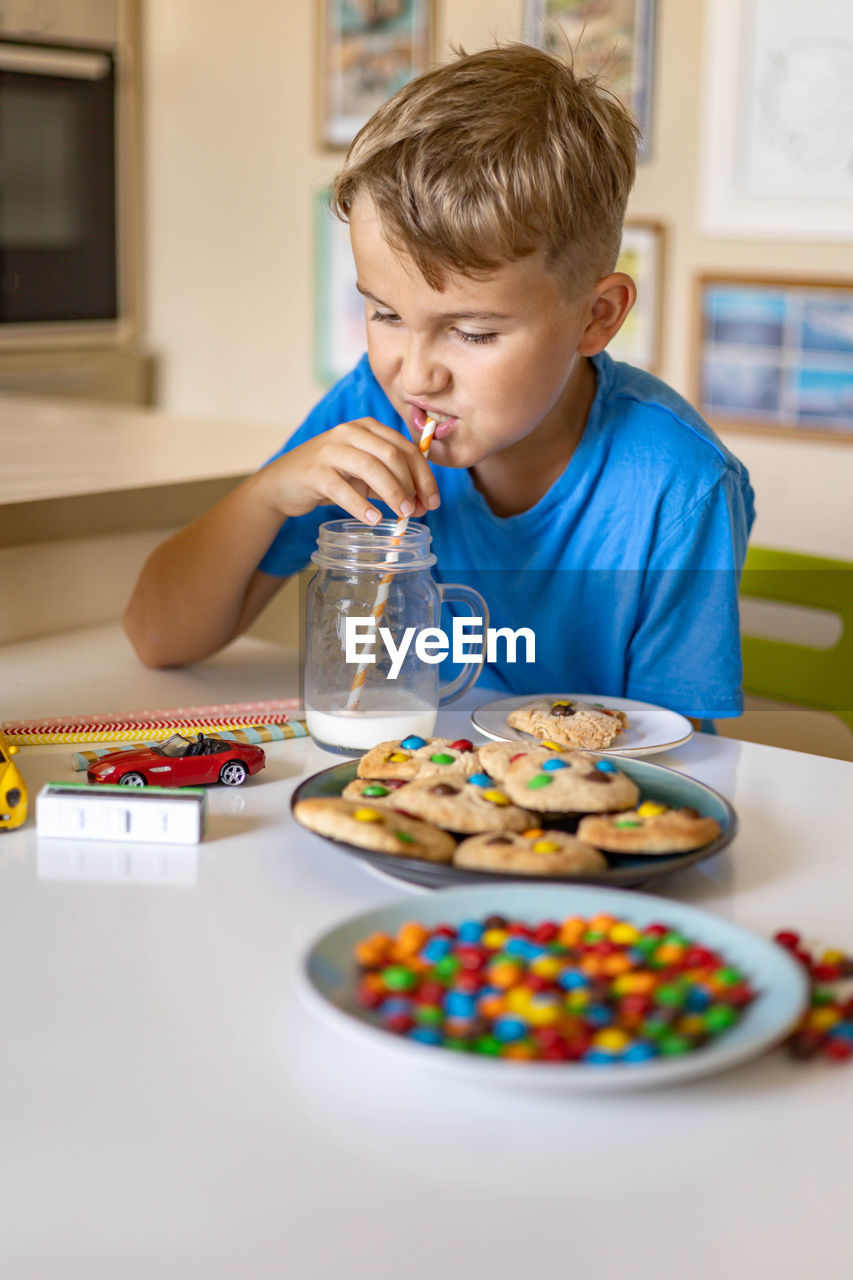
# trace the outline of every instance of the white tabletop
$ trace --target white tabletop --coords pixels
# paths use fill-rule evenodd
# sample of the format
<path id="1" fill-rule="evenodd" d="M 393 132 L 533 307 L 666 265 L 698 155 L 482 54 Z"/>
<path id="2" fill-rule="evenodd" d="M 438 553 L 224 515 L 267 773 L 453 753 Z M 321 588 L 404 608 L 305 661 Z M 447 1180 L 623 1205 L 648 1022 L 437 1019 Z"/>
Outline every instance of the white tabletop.
<path id="1" fill-rule="evenodd" d="M 407 895 L 416 911 L 418 892 L 384 879 L 294 826 L 287 805 L 297 779 L 334 761 L 308 741 L 271 744 L 266 771 L 237 792 L 213 788 L 207 838 L 189 850 L 37 840 L 33 825 L 0 837 L 0 1001 L 5 1027 L 0 1063 L 3 1118 L 0 1146 L 0 1274 L 18 1280 L 118 1280 L 409 1278 L 626 1277 L 849 1277 L 853 1270 L 847 1144 L 853 1130 L 853 1067 L 792 1063 L 781 1051 L 732 1072 L 667 1091 L 592 1097 L 482 1088 L 402 1062 L 395 1055 L 339 1037 L 302 1007 L 293 989 L 294 966 L 311 937 L 348 914 Z M 712 784 L 735 803 L 742 829 L 729 851 L 661 884 L 661 891 L 767 934 L 790 923 L 829 945 L 852 945 L 851 764 L 701 735 L 677 752 L 655 758 Z M 0 649 L 3 718 L 282 696 L 295 691 L 295 672 L 272 646 L 245 640 L 213 662 L 185 672 L 150 672 L 138 667 L 115 629 L 105 629 Z M 19 756 L 32 796 L 44 780 L 72 777 L 67 749 L 27 749 Z M 470 735 L 467 711 L 450 708 L 438 722 L 441 733 Z"/>

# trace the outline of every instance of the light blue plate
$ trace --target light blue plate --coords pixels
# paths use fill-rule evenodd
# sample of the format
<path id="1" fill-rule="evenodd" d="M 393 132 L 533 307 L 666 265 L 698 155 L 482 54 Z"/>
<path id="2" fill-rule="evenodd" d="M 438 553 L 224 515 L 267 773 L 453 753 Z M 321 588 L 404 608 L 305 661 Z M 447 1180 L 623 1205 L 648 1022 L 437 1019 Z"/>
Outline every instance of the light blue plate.
<path id="1" fill-rule="evenodd" d="M 731 1068 L 779 1044 L 798 1022 L 809 1000 L 805 972 L 781 947 L 740 927 L 697 908 L 634 891 L 550 884 L 538 886 L 497 885 L 440 890 L 428 897 L 398 901 L 351 918 L 322 935 L 304 953 L 298 977 L 300 992 L 307 1005 L 327 1023 L 418 1064 L 485 1082 L 526 1087 L 595 1091 L 655 1086 L 685 1081 Z M 531 923 L 579 914 L 586 917 L 605 912 L 643 927 L 660 921 L 720 953 L 728 963 L 743 971 L 758 994 L 736 1026 L 685 1057 L 658 1058 L 639 1064 L 529 1063 L 464 1054 L 424 1045 L 388 1032 L 353 1000 L 356 972 L 352 951 L 358 940 L 376 931 L 394 934 L 402 923 L 415 918 L 428 927 L 496 914 Z"/>

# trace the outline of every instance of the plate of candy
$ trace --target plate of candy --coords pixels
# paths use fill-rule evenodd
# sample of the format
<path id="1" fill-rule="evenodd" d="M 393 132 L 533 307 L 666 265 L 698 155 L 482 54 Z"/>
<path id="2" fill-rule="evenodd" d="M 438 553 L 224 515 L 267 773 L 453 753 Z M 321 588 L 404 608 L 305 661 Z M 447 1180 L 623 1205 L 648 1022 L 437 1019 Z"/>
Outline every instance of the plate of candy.
<path id="1" fill-rule="evenodd" d="M 374 869 L 400 880 L 425 888 L 436 889 L 467 884 L 495 884 L 509 880 L 513 882 L 564 884 L 568 882 L 626 887 L 642 886 L 687 868 L 718 853 L 730 844 L 737 831 L 737 817 L 732 807 L 724 797 L 705 784 L 669 768 L 641 760 L 620 758 L 617 769 L 632 779 L 639 787 L 641 803 L 662 804 L 674 809 L 689 807 L 704 816 L 714 818 L 719 825 L 719 834 L 705 845 L 685 852 L 656 854 L 604 853 L 606 867 L 585 874 L 552 876 L 489 871 L 380 852 L 325 835 L 318 837 L 349 855 L 358 857 Z M 294 811 L 301 800 L 341 796 L 346 786 L 357 777 L 358 760 L 352 760 L 325 769 L 304 780 L 293 793 L 291 807 Z M 543 818 L 542 826 L 572 828 L 572 823 Z"/>
<path id="2" fill-rule="evenodd" d="M 808 979 L 801 965 L 780 946 L 697 908 L 635 892 L 569 885 L 495 885 L 444 890 L 428 897 L 390 904 L 347 919 L 317 938 L 302 957 L 298 978 L 300 994 L 312 1011 L 329 1025 L 424 1066 L 491 1083 L 589 1091 L 605 1091 L 674 1084 L 732 1068 L 780 1044 L 796 1025 L 808 1003 Z"/>

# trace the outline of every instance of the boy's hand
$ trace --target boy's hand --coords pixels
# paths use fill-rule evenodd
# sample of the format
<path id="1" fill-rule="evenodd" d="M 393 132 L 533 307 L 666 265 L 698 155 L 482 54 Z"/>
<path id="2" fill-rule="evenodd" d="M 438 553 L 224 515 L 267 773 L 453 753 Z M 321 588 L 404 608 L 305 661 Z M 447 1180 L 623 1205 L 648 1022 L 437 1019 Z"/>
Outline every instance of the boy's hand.
<path id="1" fill-rule="evenodd" d="M 319 505 L 330 504 L 338 505 L 357 519 L 374 525 L 382 515 L 370 502 L 370 498 L 381 500 L 400 516 L 420 516 L 440 505 L 438 489 L 427 461 L 412 441 L 372 418 L 363 418 L 337 426 L 279 458 L 258 474 L 259 482 L 267 481 L 263 490 L 271 504 L 286 517 L 304 515 Z"/>

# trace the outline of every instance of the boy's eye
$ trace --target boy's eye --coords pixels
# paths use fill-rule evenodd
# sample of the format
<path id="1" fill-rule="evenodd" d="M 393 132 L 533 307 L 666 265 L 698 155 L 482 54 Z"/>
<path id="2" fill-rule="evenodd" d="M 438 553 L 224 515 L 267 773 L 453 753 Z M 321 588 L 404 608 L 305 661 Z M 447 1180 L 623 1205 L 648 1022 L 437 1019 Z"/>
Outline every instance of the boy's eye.
<path id="1" fill-rule="evenodd" d="M 459 329 L 454 332 L 466 343 L 483 344 L 494 342 L 498 335 L 495 333 L 472 333 Z"/>
<path id="2" fill-rule="evenodd" d="M 382 312 L 375 309 L 370 316 L 370 321 L 378 321 L 395 323 L 399 321 L 399 316 L 392 312 Z"/>

